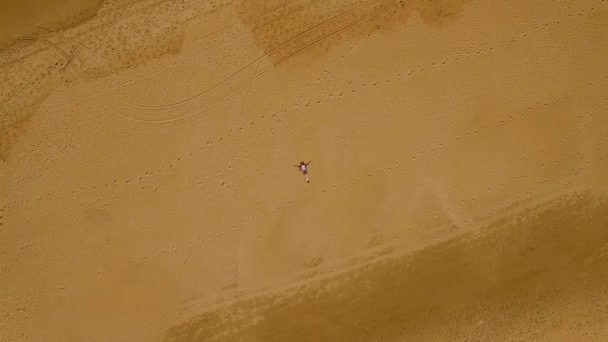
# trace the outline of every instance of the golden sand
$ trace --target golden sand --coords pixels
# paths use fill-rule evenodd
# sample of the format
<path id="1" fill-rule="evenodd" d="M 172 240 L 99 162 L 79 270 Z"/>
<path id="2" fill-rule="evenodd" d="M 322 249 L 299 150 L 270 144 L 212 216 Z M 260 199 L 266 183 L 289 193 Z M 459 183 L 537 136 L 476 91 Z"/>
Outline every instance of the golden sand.
<path id="1" fill-rule="evenodd" d="M 603 0 L 551 1 L 410 0 L 287 1 L 169 0 L 5 1 L 0 9 L 0 341 L 608 341 L 608 34 L 608 2 Z M 311 159 L 309 185 L 293 165 Z"/>

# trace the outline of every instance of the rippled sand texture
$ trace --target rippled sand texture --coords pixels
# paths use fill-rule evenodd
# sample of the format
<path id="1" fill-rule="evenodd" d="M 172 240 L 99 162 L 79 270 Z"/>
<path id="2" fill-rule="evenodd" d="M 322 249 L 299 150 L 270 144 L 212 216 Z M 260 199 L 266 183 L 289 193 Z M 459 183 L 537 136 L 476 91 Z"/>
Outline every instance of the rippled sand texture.
<path id="1" fill-rule="evenodd" d="M 3 3 L 0 43 L 0 341 L 431 341 L 493 340 L 604 341 L 608 339 L 608 42 L 608 2 L 603 0 L 557 1 L 404 0 L 170 1 L 163 0 L 49 1 L 22 0 Z M 311 159 L 309 185 L 292 166 Z"/>

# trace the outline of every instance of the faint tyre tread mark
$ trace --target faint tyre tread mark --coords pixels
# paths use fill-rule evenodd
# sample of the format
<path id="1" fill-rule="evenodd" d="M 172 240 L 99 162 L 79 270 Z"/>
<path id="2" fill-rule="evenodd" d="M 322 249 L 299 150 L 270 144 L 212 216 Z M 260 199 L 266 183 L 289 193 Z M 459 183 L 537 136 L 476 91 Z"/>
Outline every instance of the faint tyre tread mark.
<path id="1" fill-rule="evenodd" d="M 184 119 L 195 115 L 232 95 L 241 89 L 262 76 L 279 64 L 316 44 L 321 41 L 351 27 L 363 21 L 368 20 L 380 14 L 389 9 L 397 3 L 397 1 L 394 2 L 367 16 L 350 23 L 338 29 L 326 34 L 277 61 L 271 66 L 264 69 L 242 84 L 241 85 L 200 109 L 180 117 L 162 120 L 144 120 L 133 118 L 133 121 L 155 123 L 166 123 Z M 350 13 L 356 9 L 352 9 L 342 13 L 301 33 L 287 41 L 271 51 L 269 53 L 276 51 L 283 46 L 309 31 L 317 27 L 349 12 Z M 224 83 L 252 65 L 251 63 L 230 76 L 219 84 L 207 90 L 206 93 Z M 356 7 L 361 8 L 364 4 L 368 4 L 374 1 L 368 1 Z M 178 104 L 190 102 L 190 98 L 189 100 L 181 101 Z M 252 64 L 264 57 L 264 56 L 253 61 Z M 175 107 L 175 104 L 165 107 L 168 108 Z M 198 97 L 205 95 L 203 93 L 196 96 Z M 156 107 L 152 107 L 151 109 L 156 109 Z"/>
<path id="2" fill-rule="evenodd" d="M 161 5 L 166 2 L 171 0 L 160 0 L 139 10 L 135 10 L 131 13 L 119 17 L 121 18 L 114 19 L 102 24 L 95 26 L 84 32 L 76 34 L 68 39 L 76 38 L 95 31 L 102 28 L 114 25 L 117 22 L 124 19 L 128 19 L 134 16 L 139 14 L 144 11 Z M 146 1 L 147 0 L 143 0 L 131 3 L 119 6 L 115 8 L 105 10 L 101 13 L 105 16 L 110 16 L 117 13 L 116 12 L 120 9 L 131 6 L 134 7 Z M 11 64 L 19 61 L 41 52 L 47 49 L 46 47 L 34 51 L 20 58 L 16 59 L 0 64 L 0 68 L 6 64 Z M 26 43 L 23 46 L 15 47 L 8 50 L 13 50 L 23 48 L 25 48 Z M 280 7 L 280 5 L 274 8 L 269 10 L 268 12 L 272 11 Z M 266 25 L 272 24 L 272 22 L 269 22 L 260 27 L 264 27 Z M 217 9 L 209 11 L 210 12 L 216 11 Z M 206 14 L 205 12 L 200 14 Z M 107 14 L 106 12 L 111 12 Z M 320 0 L 313 0 L 318 1 Z"/>
<path id="3" fill-rule="evenodd" d="M 125 119 L 132 121 L 145 122 L 145 121 L 132 118 L 128 116 L 123 115 L 117 112 L 112 108 L 106 105 L 101 100 L 101 105 L 109 110 L 114 114 Z M 88 83 L 82 76 L 78 70 L 70 63 L 66 64 L 75 70 L 73 70 L 79 80 L 85 84 Z M 43 43 L 48 45 L 52 47 L 57 51 L 63 54 L 66 51 L 47 41 Z M 50 33 L 63 41 L 66 41 L 61 36 L 54 32 L 49 30 Z M 108 92 L 108 90 L 100 84 L 97 84 L 103 91 Z M 95 96 L 90 98 L 95 100 Z"/>
<path id="4" fill-rule="evenodd" d="M 0 57 L 3 57 L 12 53 L 15 51 L 21 50 L 33 44 L 29 42 L 19 42 L 18 38 L 13 41 L 15 41 L 13 45 L 12 45 L 6 49 L 2 50 L 0 50 Z M 2 62 L 1 64 L 0 62 L 0 67 L 2 67 L 8 62 Z"/>
<path id="5" fill-rule="evenodd" d="M 279 18 L 269 41 L 268 45 L 265 50 L 264 49 L 263 55 L 266 55 L 268 51 L 268 50 L 272 44 L 274 38 L 282 19 L 283 19 L 285 10 L 287 4 L 287 0 L 284 0 L 283 9 L 282 7 L 281 13 L 279 16 Z M 257 72 L 257 67 L 256 70 Z"/>
<path id="6" fill-rule="evenodd" d="M 152 8 L 170 0 L 160 0 L 155 3 L 144 8 L 140 11 L 134 11 L 131 13 L 124 16 L 123 18 L 111 20 L 107 23 L 99 25 L 79 34 L 74 35 L 71 39 L 76 38 L 104 27 L 112 25 L 122 19 L 129 18 L 141 13 L 141 11 Z M 6 63 L 7 64 L 11 64 L 19 61 L 41 52 L 47 49 L 49 47 L 36 50 L 28 54 L 17 59 L 12 60 Z M 137 2 L 123 5 L 118 7 L 111 12 L 105 16 L 109 16 L 113 14 L 116 14 L 116 10 L 126 7 L 131 6 L 136 6 L 146 1 L 147 0 L 143 0 Z M 0 67 L 6 65 L 3 62 Z M 107 12 L 112 11 L 110 10 L 106 10 Z"/>
<path id="7" fill-rule="evenodd" d="M 246 91 L 241 105 L 237 116 L 236 125 L 234 128 L 235 132 L 233 138 L 232 138 L 227 160 L 224 166 L 224 173 L 226 173 L 230 164 L 235 143 L 238 137 L 239 128 L 243 112 L 246 105 L 248 96 L 251 88 L 251 82 Z M 284 15 L 284 11 L 288 0 L 285 0 L 282 10 L 276 25 L 272 36 L 266 49 L 264 52 L 265 54 L 271 44 L 277 29 L 280 24 L 280 22 Z M 190 246 L 188 253 L 183 263 L 179 274 L 176 280 L 179 280 L 184 267 L 186 263 L 190 256 L 193 246 Z M 220 192 L 222 187 L 218 184 L 216 194 Z M 258 61 L 254 74 L 256 74 L 260 64 Z M 238 276 L 238 261 L 235 266 L 236 268 L 237 278 Z M 241 34 L 244 30 L 239 33 L 239 38 Z M 165 314 L 162 321 L 164 322 Z"/>
<path id="8" fill-rule="evenodd" d="M 319 42 L 353 26 L 363 21 L 368 20 L 382 13 L 390 8 L 398 2 L 394 0 L 394 2 L 367 16 L 331 32 L 326 34 L 277 61 L 272 65 L 264 69 L 242 84 L 238 87 L 211 103 L 200 109 L 185 116 L 177 118 L 160 121 L 147 121 L 149 122 L 162 123 L 185 119 L 201 112 L 202 111 L 207 109 L 216 103 L 232 95 L 241 89 L 259 78 L 279 64 L 285 61 L 303 51 L 313 46 Z M 273 50 L 274 51 L 286 44 L 281 44 L 280 46 Z M 291 41 L 297 37 L 293 37 L 288 41 Z M 367 1 L 366 4 L 367 4 L 373 1 Z M 329 21 L 336 17 L 332 17 Z M 348 11 L 352 13 L 352 10 Z M 297 35 L 301 37 L 301 34 Z M 345 13 L 338 15 L 340 16 Z"/>
<path id="9" fill-rule="evenodd" d="M 131 80 L 129 80 L 119 84 L 119 88 L 120 87 L 133 83 L 137 81 L 162 72 L 184 63 L 192 58 L 197 56 L 191 56 L 163 68 L 154 71 Z M 233 24 L 216 31 L 215 31 L 193 41 L 183 46 L 189 46 L 212 35 L 213 35 L 230 29 L 240 24 Z M 262 25 L 254 27 L 253 30 L 254 31 L 261 29 L 275 22 L 279 18 L 263 23 Z M 261 14 L 263 16 L 281 7 L 280 5 Z M 238 41 L 244 31 L 243 26 L 239 31 L 239 35 L 235 41 Z M 214 50 L 222 46 L 217 46 L 212 48 Z M 312 0 L 315 1 L 320 1 L 318 0 Z"/>
<path id="10" fill-rule="evenodd" d="M 159 0 L 148 5 L 140 8 L 138 6 L 142 4 L 148 0 L 138 0 L 140 1 L 133 2 L 102 11 L 95 17 L 99 19 L 101 13 L 103 17 L 109 17 L 113 15 L 119 18 L 109 20 L 99 25 L 94 26 L 83 32 L 75 34 L 68 39 L 74 39 L 112 25 L 122 20 L 131 18 L 153 8 L 164 4 L 173 0 Z M 41 48 L 30 53 L 20 58 L 6 62 L 9 64 L 19 61 L 46 50 L 48 48 Z M 131 13 L 123 14 L 117 14 L 118 10 L 127 7 L 137 7 Z M 214 9 L 207 12 L 201 13 L 199 15 L 218 11 Z M 5 63 L 1 63 L 0 67 L 4 66 Z"/>
<path id="11" fill-rule="evenodd" d="M 389 9 L 398 2 L 394 1 L 389 4 L 370 14 L 345 25 L 335 30 L 325 34 L 284 57 L 278 60 L 272 65 L 264 69 L 229 92 L 209 103 L 202 108 L 190 113 L 174 118 L 153 120 L 147 119 L 141 119 L 121 114 L 108 105 L 104 106 L 117 115 L 131 121 L 145 123 L 167 123 L 185 119 L 193 116 L 205 110 L 232 95 L 241 89 L 262 76 L 279 64 L 322 41 L 363 21 L 368 20 L 380 14 Z M 117 96 L 98 82 L 92 81 L 106 94 L 117 101 L 136 108 L 154 110 L 174 108 L 191 102 L 196 98 L 203 96 L 223 84 L 227 82 L 266 56 L 261 56 L 229 76 L 219 83 L 204 92 L 193 97 L 170 105 L 160 106 L 142 106 L 130 103 Z M 378 0 L 369 0 L 348 10 L 330 18 L 308 29 L 289 39 L 267 53 L 269 54 L 277 51 L 299 37 L 325 24 L 374 2 Z M 67 40 L 55 32 L 50 33 L 70 45 L 73 45 Z M 79 78 L 86 83 L 79 70 L 73 68 L 73 64 L 70 64 Z"/>
<path id="12" fill-rule="evenodd" d="M 156 120 L 152 121 L 142 120 L 143 122 L 158 123 L 165 123 L 185 119 L 193 116 L 205 110 L 214 105 L 218 102 L 223 100 L 237 92 L 252 82 L 256 80 L 281 63 L 316 44 L 317 43 L 329 37 L 353 26 L 365 20 L 368 20 L 377 15 L 391 8 L 396 2 L 393 3 L 370 15 L 348 25 L 340 28 L 308 44 L 279 60 L 272 65 L 264 69 L 250 79 L 246 81 L 238 87 L 214 101 L 210 103 L 198 110 L 181 117 L 164 120 Z"/>
<path id="13" fill-rule="evenodd" d="M 242 116 L 247 100 L 251 87 L 252 83 L 251 82 L 247 88 L 240 110 L 238 115 L 236 123 L 234 136 L 231 140 L 231 145 L 229 150 L 228 157 L 226 164 L 224 168 L 224 173 L 228 169 L 232 156 L 234 146 L 238 138 L 239 128 L 241 121 Z M 272 35 L 266 48 L 263 53 L 264 56 L 272 44 L 274 37 L 281 22 L 281 20 L 284 16 L 287 3 L 287 0 L 284 0 L 283 6 Z M 258 62 L 255 70 L 253 74 L 256 75 L 261 62 Z"/>
<path id="14" fill-rule="evenodd" d="M 203 109 L 204 110 L 233 94 L 261 76 L 270 70 L 279 63 L 291 57 L 324 39 L 356 24 L 379 14 L 386 10 L 396 3 L 396 1 L 366 17 L 357 20 L 339 29 L 324 35 L 278 61 L 273 65 L 265 69 L 260 73 L 256 75 L 220 98 L 207 104 Z M 315 28 L 362 7 L 363 6 L 374 2 L 374 0 L 369 0 L 349 10 L 335 16 L 304 31 L 288 40 L 269 52 L 277 51 L 282 47 L 299 37 Z M 156 120 L 152 120 L 140 119 L 121 114 L 106 104 L 106 106 L 109 110 L 119 116 L 132 121 L 154 123 L 165 123 L 183 119 L 197 114 L 201 112 L 200 110 L 175 118 Z M 200 97 L 233 78 L 238 74 L 252 66 L 252 64 L 262 59 L 264 55 L 231 75 L 223 81 L 217 84 L 206 91 L 195 97 Z M 124 100 L 117 96 L 102 85 L 94 81 L 99 88 L 108 95 L 116 100 L 129 106 L 129 102 Z M 144 107 L 139 109 L 149 109 L 153 110 L 171 108 L 191 102 L 193 99 L 187 99 L 171 105 L 158 107 Z M 72 44 L 55 32 L 50 33 L 70 45 Z M 77 68 L 75 71 L 81 80 L 84 79 Z"/>
<path id="15" fill-rule="evenodd" d="M 205 95 L 231 80 L 252 66 L 260 61 L 268 55 L 280 49 L 296 39 L 309 32 L 340 17 L 350 13 L 377 0 L 369 0 L 357 6 L 309 28 L 282 43 L 278 46 L 267 53 L 255 59 L 243 67 L 209 88 L 203 92 L 186 99 L 168 105 L 152 106 L 144 105 L 125 100 L 121 98 L 112 92 L 109 94 L 112 98 L 134 108 L 150 110 L 154 110 L 171 109 L 191 102 Z M 322 37 L 315 42 L 315 43 L 343 30 L 340 29 Z M 350 27 L 368 18 L 364 18 L 347 25 L 343 29 Z M 397 2 L 393 2 L 383 10 L 386 10 Z M 381 13 L 379 12 L 368 17 L 370 18 Z M 288 57 L 291 57 L 296 54 L 292 54 Z M 312 45 L 308 45 L 305 47 L 309 47 Z M 303 50 L 302 49 L 297 51 L 299 52 Z"/>
<path id="16" fill-rule="evenodd" d="M 224 167 L 224 173 L 227 170 L 231 159 L 232 151 L 238 132 L 238 128 L 240 124 L 240 119 L 246 103 L 250 88 L 249 86 L 246 92 L 237 117 L 235 130 L 235 134 L 232 141 L 228 156 L 227 161 Z M 191 255 L 193 247 L 192 245 L 188 248 L 188 252 L 182 264 L 179 272 L 176 278 L 176 281 L 179 281 L 184 268 Z M 216 189 L 215 194 L 212 198 L 216 198 L 218 193 L 221 191 L 221 185 L 216 185 Z M 166 311 L 161 320 L 161 327 L 164 323 L 166 318 Z M 242 30 L 239 34 L 239 38 L 242 32 Z M 257 72 L 257 66 L 256 69 Z M 237 267 L 238 270 L 238 264 Z"/>

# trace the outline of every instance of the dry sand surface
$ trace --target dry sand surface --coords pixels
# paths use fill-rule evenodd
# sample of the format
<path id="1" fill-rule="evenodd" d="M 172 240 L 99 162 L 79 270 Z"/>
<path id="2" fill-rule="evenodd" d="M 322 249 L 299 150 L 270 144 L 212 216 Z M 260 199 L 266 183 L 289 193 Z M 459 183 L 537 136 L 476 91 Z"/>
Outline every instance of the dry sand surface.
<path id="1" fill-rule="evenodd" d="M 479 0 L 102 0 L 3 1 L 0 12 L 0 341 L 607 341 L 608 334 L 608 0 L 483 1 Z M 293 165 L 311 159 L 309 185 Z"/>

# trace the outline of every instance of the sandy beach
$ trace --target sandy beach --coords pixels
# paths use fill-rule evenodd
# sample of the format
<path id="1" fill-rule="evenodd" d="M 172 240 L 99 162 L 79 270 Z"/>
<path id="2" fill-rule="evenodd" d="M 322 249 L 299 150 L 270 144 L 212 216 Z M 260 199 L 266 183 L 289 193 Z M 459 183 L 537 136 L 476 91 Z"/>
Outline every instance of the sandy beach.
<path id="1" fill-rule="evenodd" d="M 9 0 L 0 5 L 0 341 L 608 341 L 608 14 L 607 0 L 544 1 L 416 0 L 86 0 Z M 309 161 L 310 184 L 294 165 Z"/>

